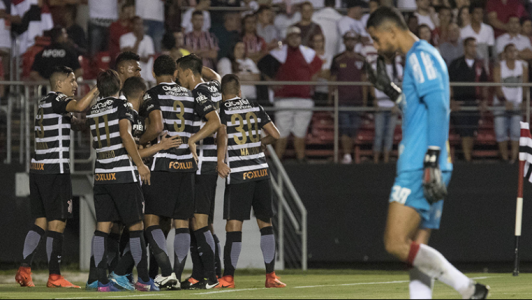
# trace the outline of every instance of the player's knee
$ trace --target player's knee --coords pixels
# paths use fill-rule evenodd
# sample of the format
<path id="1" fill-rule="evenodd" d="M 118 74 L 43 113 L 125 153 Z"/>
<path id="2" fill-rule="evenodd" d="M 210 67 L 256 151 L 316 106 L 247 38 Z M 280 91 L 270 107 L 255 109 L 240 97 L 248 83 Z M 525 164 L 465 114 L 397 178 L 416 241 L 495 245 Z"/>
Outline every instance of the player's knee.
<path id="1" fill-rule="evenodd" d="M 132 231 L 140 231 L 144 229 L 143 224 L 142 222 L 137 222 L 139 223 L 134 224 L 130 226 L 129 225 L 129 230 Z"/>
<path id="2" fill-rule="evenodd" d="M 96 228 L 96 230 L 102 232 L 106 233 L 110 233 L 112 224 L 111 222 L 98 222 Z"/>
<path id="3" fill-rule="evenodd" d="M 235 232 L 242 231 L 243 223 L 243 221 L 235 220 L 228 220 L 226 226 L 226 232 Z"/>
<path id="4" fill-rule="evenodd" d="M 266 228 L 264 227 L 269 227 L 273 226 L 270 218 L 261 218 L 257 217 L 257 222 L 259 229 Z"/>
<path id="5" fill-rule="evenodd" d="M 64 220 L 56 220 L 49 222 L 47 228 L 48 231 L 52 231 L 56 232 L 63 233 L 66 226 L 66 221 Z"/>
<path id="6" fill-rule="evenodd" d="M 208 215 L 202 214 L 195 214 L 194 217 L 193 222 L 194 230 L 197 230 L 208 226 Z"/>
<path id="7" fill-rule="evenodd" d="M 384 240 L 385 250 L 390 254 L 396 257 L 400 256 L 400 253 L 402 248 L 402 244 L 403 244 L 399 239 L 387 236 L 385 236 Z"/>

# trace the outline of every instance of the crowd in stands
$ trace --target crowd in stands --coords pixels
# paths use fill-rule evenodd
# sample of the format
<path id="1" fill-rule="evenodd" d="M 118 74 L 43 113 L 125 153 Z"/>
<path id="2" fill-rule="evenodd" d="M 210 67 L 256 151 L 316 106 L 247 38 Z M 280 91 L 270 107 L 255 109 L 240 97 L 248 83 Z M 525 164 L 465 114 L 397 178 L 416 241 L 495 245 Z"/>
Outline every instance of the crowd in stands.
<path id="1" fill-rule="evenodd" d="M 168 54 L 175 58 L 194 53 L 202 58 L 204 65 L 216 70 L 222 75 L 235 72 L 244 81 L 276 80 L 281 81 L 365 81 L 365 63 L 376 64 L 377 53 L 366 30 L 366 23 L 370 13 L 382 5 L 393 5 L 403 11 L 409 28 L 414 34 L 438 48 L 448 66 L 451 81 L 519 83 L 528 81 L 527 61 L 532 60 L 532 22 L 530 18 L 532 3 L 514 0 L 202 0 L 0 0 L 0 40 L 1 76 L 8 79 L 10 57 L 17 54 L 23 57 L 23 77 L 33 80 L 48 79 L 51 65 L 63 64 L 76 70 L 76 76 L 85 79 L 93 79 L 97 70 L 113 67 L 116 56 L 123 51 L 133 51 L 141 56 L 142 77 L 153 84 L 152 65 L 158 54 Z M 487 116 L 487 106 L 499 108 L 489 114 L 494 125 L 493 134 L 503 160 L 515 161 L 517 156 L 519 126 L 526 89 L 513 87 L 488 88 L 472 87 L 453 87 L 452 92 L 453 125 L 460 137 L 464 160 L 471 161 L 480 119 Z M 292 134 L 297 160 L 306 160 L 306 140 L 313 117 L 312 107 L 332 105 L 336 88 L 326 86 L 275 86 L 245 85 L 243 89 L 244 96 L 278 108 L 275 116 L 282 138 L 276 145 L 278 154 L 282 157 Z M 356 107 L 373 106 L 374 137 L 373 154 L 375 162 L 390 160 L 400 116 L 394 102 L 370 86 L 339 86 L 337 96 L 340 107 Z M 365 111 L 342 111 L 339 116 L 340 136 L 344 163 L 351 163 L 354 145 L 359 129 L 369 115 Z M 404 58 L 397 57 L 386 61 L 390 78 L 401 84 Z"/>

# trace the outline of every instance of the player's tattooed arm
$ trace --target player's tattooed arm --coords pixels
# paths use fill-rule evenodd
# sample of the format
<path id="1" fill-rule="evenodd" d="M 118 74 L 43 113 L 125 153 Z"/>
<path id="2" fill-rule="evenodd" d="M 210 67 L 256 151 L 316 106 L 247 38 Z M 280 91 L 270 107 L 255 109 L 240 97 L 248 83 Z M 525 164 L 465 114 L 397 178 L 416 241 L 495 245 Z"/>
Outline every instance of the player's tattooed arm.
<path id="1" fill-rule="evenodd" d="M 144 145 L 160 136 L 164 129 L 163 122 L 162 112 L 159 110 L 154 110 L 149 113 L 148 117 L 149 121 L 149 126 L 147 126 L 147 130 L 146 131 L 142 136 L 139 141 L 139 144 Z"/>
<path id="2" fill-rule="evenodd" d="M 202 77 L 205 79 L 209 81 L 215 80 L 216 81 L 221 82 L 221 77 L 218 73 L 211 69 L 207 67 L 203 66 L 202 71 Z"/>
<path id="3" fill-rule="evenodd" d="M 198 159 L 196 148 L 196 143 L 201 140 L 213 134 L 220 128 L 221 124 L 220 117 L 216 111 L 212 111 L 205 116 L 207 122 L 197 133 L 190 137 L 188 142 L 190 150 L 197 162 Z"/>
<path id="4" fill-rule="evenodd" d="M 151 184 L 150 177 L 150 171 L 148 167 L 144 164 L 138 150 L 134 139 L 131 133 L 131 122 L 127 119 L 121 119 L 119 122 L 120 137 L 125 148 L 131 158 L 137 167 L 139 174 L 141 178 L 144 183 L 149 185 Z"/>
<path id="5" fill-rule="evenodd" d="M 225 162 L 228 142 L 227 127 L 226 125 L 222 125 L 218 130 L 217 139 L 217 159 L 218 161 L 217 166 L 217 170 L 220 177 L 225 178 L 229 176 L 230 172 L 230 168 Z"/>
<path id="6" fill-rule="evenodd" d="M 72 112 L 77 113 L 85 111 L 90 105 L 93 100 L 99 96 L 99 90 L 95 86 L 88 94 L 84 96 L 81 100 L 77 101 L 78 100 L 72 100 L 67 104 L 66 109 L 68 112 Z"/>

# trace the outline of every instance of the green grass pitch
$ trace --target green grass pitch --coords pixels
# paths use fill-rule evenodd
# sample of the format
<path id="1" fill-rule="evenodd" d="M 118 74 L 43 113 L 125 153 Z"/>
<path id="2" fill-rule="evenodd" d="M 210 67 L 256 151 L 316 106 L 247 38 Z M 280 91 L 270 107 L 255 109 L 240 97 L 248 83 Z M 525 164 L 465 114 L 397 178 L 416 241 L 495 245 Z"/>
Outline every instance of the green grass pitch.
<path id="1" fill-rule="evenodd" d="M 37 287 L 32 289 L 19 287 L 14 281 L 15 271 L 9 272 L 2 272 L 0 276 L 0 299 L 13 299 L 17 298 L 36 299 L 117 299 L 121 298 L 138 299 L 184 299 L 211 299 L 292 298 L 296 299 L 311 298 L 326 298 L 405 299 L 409 298 L 408 289 L 408 276 L 407 272 L 389 271 L 311 270 L 307 272 L 295 271 L 282 271 L 278 274 L 289 287 L 282 289 L 264 289 L 264 276 L 257 272 L 251 272 L 243 271 L 235 277 L 237 288 L 220 290 L 145 292 L 122 292 L 108 293 L 88 292 L 83 289 L 79 290 L 59 289 L 49 289 L 45 287 L 46 274 L 38 271 L 34 278 Z M 498 273 L 475 273 L 466 275 L 491 286 L 491 299 L 532 299 L 532 274 L 522 274 L 518 277 L 514 277 L 510 274 Z M 437 281 L 434 290 L 434 299 L 460 299 L 459 295 L 453 290 Z M 66 278 L 74 278 L 74 282 L 84 287 L 83 279 L 86 278 L 86 273 L 64 272 Z"/>

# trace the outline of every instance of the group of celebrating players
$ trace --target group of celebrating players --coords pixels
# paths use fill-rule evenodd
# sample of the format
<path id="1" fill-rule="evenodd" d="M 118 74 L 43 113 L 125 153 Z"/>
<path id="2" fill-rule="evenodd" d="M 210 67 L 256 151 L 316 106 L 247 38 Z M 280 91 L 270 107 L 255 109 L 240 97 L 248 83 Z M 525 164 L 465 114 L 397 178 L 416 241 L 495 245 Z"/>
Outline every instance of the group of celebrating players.
<path id="1" fill-rule="evenodd" d="M 102 292 L 126 290 L 149 291 L 191 289 L 235 288 L 234 275 L 241 249 L 243 221 L 249 220 L 252 207 L 261 233 L 261 243 L 266 269 L 266 288 L 281 288 L 287 286 L 276 276 L 274 268 L 276 248 L 271 218 L 274 214 L 272 188 L 264 147 L 279 139 L 279 132 L 266 112 L 256 102 L 242 98 L 239 77 L 231 74 L 221 78 L 215 71 L 203 66 L 201 58 L 191 54 L 176 61 L 164 54 L 155 60 L 153 70 L 157 85 L 149 90 L 140 75 L 140 56 L 125 51 L 117 59 L 116 70 L 102 71 L 97 78 L 97 85 L 80 101 L 72 99 L 78 87 L 72 68 L 59 66 L 54 68 L 50 80 L 51 90 L 38 104 L 38 113 L 35 118 L 35 155 L 31 162 L 30 183 L 31 212 L 36 221 L 26 237 L 22 262 L 15 279 L 21 286 L 32 287 L 31 264 L 41 239 L 46 235 L 46 250 L 50 272 L 47 287 L 81 288 L 61 277 L 60 267 L 64 227 L 72 212 L 72 188 L 69 170 L 70 131 L 73 124 L 80 123 L 72 114 L 86 111 L 86 122 L 90 129 L 97 156 L 94 171 L 94 201 L 97 223 L 93 238 L 89 278 L 85 288 Z M 213 231 L 214 205 L 218 175 L 227 179 L 224 206 L 227 236 L 224 251 L 224 272 L 222 277 L 219 241 Z M 172 219 L 175 230 L 173 267 L 166 246 Z M 192 275 L 181 283 L 181 279 L 189 249 L 194 267 Z M 135 283 L 132 274 L 135 266 L 139 277 Z M 151 254 L 148 268 L 147 244 Z"/>
<path id="2" fill-rule="evenodd" d="M 45 234 L 50 273 L 48 287 L 76 287 L 61 276 L 59 268 L 65 222 L 72 210 L 72 193 L 68 167 L 71 124 L 73 120 L 68 113 L 84 111 L 95 97 L 100 96 L 87 115 L 97 155 L 95 167 L 94 199 L 98 224 L 92 242 L 91 270 L 86 288 L 101 291 L 138 290 L 235 288 L 234 274 L 241 248 L 243 220 L 249 220 L 252 206 L 261 234 L 261 246 L 266 267 L 266 287 L 286 287 L 274 273 L 275 239 L 271 219 L 273 215 L 270 174 L 263 147 L 279 139 L 279 132 L 261 106 L 241 96 L 239 78 L 235 75 L 220 76 L 202 65 L 202 60 L 192 54 L 175 61 L 165 54 L 155 61 L 153 71 L 158 85 L 148 91 L 140 76 L 139 57 L 132 53 L 122 53 L 117 61 L 117 71 L 109 70 L 99 74 L 96 88 L 78 101 L 72 99 L 77 86 L 72 69 L 56 67 L 51 78 L 52 91 L 40 101 L 35 123 L 36 148 L 30 175 L 32 215 L 36 220 L 25 241 L 22 264 L 15 278 L 22 286 L 34 286 L 31 277 L 31 263 L 40 240 Z M 371 14 L 366 26 L 380 55 L 376 70 L 366 63 L 368 77 L 374 86 L 396 102 L 403 115 L 403 139 L 400 144 L 397 176 L 391 194 L 384 240 L 386 251 L 410 266 L 410 298 L 415 299 L 430 299 L 435 278 L 453 288 L 465 299 L 484 299 L 488 297 L 489 287 L 471 280 L 449 263 L 441 253 L 427 245 L 432 231 L 439 229 L 443 206 L 453 167 L 448 152 L 450 105 L 449 77 L 445 63 L 436 49 L 410 32 L 400 12 L 393 8 L 381 7 Z M 226 178 L 224 217 L 227 221 L 224 254 L 224 277 L 221 273 L 219 241 L 212 231 L 212 224 L 217 176 Z M 397 52 L 407 56 L 402 88 L 390 81 L 383 56 L 393 57 Z M 171 218 L 175 226 L 174 263 L 172 268 L 165 246 Z M 192 276 L 180 283 L 189 248 L 194 267 Z M 146 242 L 150 247 L 152 261 L 148 270 Z M 135 284 L 131 276 L 134 265 L 139 273 Z"/>

